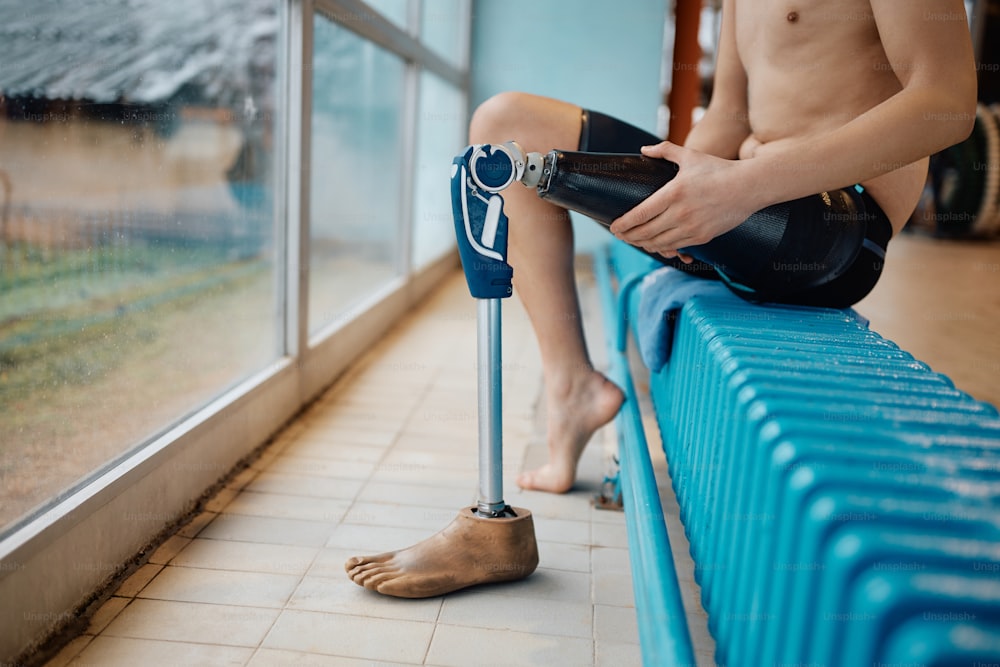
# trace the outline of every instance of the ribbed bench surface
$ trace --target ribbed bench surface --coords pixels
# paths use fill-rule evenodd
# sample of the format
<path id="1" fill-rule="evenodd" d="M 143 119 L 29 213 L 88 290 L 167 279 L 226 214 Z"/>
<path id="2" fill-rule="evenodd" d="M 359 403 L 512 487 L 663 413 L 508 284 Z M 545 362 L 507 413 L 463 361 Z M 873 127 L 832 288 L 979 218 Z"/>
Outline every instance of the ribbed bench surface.
<path id="1" fill-rule="evenodd" d="M 755 305 L 727 295 L 691 299 L 677 318 L 670 362 L 649 380 L 664 447 L 720 665 L 1000 665 L 1000 418 L 994 407 L 977 401 L 844 311 Z M 644 266 L 633 255 L 614 253 L 619 276 Z M 635 317 L 635 298 L 627 310 Z"/>

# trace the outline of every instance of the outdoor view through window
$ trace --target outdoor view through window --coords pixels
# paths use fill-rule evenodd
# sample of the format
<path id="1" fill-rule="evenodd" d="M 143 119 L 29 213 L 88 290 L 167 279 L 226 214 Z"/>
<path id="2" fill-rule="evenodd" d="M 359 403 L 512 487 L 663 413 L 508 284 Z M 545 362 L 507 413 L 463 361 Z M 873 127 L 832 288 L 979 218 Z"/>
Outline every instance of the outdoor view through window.
<path id="1" fill-rule="evenodd" d="M 0 533 L 127 452 L 147 441 L 276 359 L 281 354 L 281 306 L 275 210 L 275 118 L 282 112 L 277 107 L 279 0 L 106 0 L 84 3 L 67 0 L 33 0 L 29 3 L 0 1 L 0 229 Z"/>

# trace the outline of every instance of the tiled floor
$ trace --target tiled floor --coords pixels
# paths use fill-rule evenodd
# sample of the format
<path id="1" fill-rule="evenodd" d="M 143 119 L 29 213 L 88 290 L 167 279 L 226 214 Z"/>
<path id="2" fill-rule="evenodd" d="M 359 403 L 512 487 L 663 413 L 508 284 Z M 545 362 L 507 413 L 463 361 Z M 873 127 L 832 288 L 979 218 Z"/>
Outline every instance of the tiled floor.
<path id="1" fill-rule="evenodd" d="M 623 514 L 594 509 L 591 501 L 609 467 L 615 439 L 611 427 L 600 432 L 583 457 L 580 489 L 564 496 L 518 491 L 511 480 L 523 466 L 534 466 L 547 457 L 541 428 L 540 365 L 529 325 L 515 298 L 505 302 L 503 315 L 505 484 L 508 503 L 533 510 L 540 553 L 540 568 L 526 581 L 468 590 L 429 600 L 398 600 L 366 591 L 347 579 L 342 565 L 349 556 L 409 546 L 445 526 L 461 508 L 474 503 L 477 488 L 475 307 L 458 272 L 432 299 L 400 324 L 210 504 L 206 511 L 161 547 L 99 610 L 86 633 L 73 641 L 49 665 L 384 665 L 641 665 Z M 680 575 L 692 609 L 691 623 L 706 665 L 712 652 L 688 562 Z M 584 280 L 584 299 L 596 363 L 604 355 L 593 288 Z M 669 512 L 675 531 L 680 530 L 675 509 Z M 686 554 L 682 535 L 672 546 Z"/>

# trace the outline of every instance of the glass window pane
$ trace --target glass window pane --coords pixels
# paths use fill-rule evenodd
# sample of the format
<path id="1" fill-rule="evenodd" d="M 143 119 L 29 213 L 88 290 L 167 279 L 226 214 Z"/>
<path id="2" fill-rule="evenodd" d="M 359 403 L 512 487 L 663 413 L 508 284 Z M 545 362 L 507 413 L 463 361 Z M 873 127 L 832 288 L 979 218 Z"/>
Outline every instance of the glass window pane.
<path id="1" fill-rule="evenodd" d="M 0 75 L 0 472 L 0 531 L 122 454 L 149 440 L 276 359 L 281 349 L 273 191 L 279 0 L 131 0 L 126 3 L 80 3 L 69 0 L 36 0 L 28 12 L 18 2 L 0 4 L 0 40 L 5 46 Z"/>
<path id="2" fill-rule="evenodd" d="M 416 160 L 417 165 L 414 188 L 414 225 L 412 255 L 413 267 L 418 269 L 455 247 L 455 235 L 452 217 L 450 194 L 450 169 L 452 160 L 467 143 L 464 98 L 461 91 L 432 73 L 425 71 L 421 73 Z"/>
<path id="3" fill-rule="evenodd" d="M 468 0 L 424 0 L 421 10 L 421 26 L 420 39 L 429 47 L 437 52 L 453 65 L 461 68 L 464 64 L 463 46 L 465 43 L 464 32 L 468 26 L 463 22 L 467 14 Z"/>
<path id="4" fill-rule="evenodd" d="M 408 0 L 365 0 L 367 4 L 376 10 L 388 19 L 403 29 L 407 28 Z"/>
<path id="5" fill-rule="evenodd" d="M 404 91 L 404 64 L 399 58 L 317 14 L 315 21 L 312 133 L 309 323 L 310 335 L 344 316 L 398 275 L 401 219 L 402 167 L 399 159 L 402 149 L 402 115 Z"/>

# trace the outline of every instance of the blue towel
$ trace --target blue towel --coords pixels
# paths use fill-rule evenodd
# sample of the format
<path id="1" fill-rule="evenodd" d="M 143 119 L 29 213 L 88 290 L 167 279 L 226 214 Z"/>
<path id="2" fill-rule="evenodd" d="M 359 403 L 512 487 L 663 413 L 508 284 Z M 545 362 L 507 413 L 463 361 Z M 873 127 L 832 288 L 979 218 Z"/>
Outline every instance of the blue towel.
<path id="1" fill-rule="evenodd" d="M 742 302 L 723 282 L 695 277 L 681 270 L 667 266 L 649 272 L 638 286 L 639 296 L 636 329 L 640 354 L 643 361 L 651 371 L 657 372 L 669 361 L 673 332 L 673 326 L 677 314 L 689 299 L 703 295 L 726 295 L 735 300 Z M 842 312 L 852 318 L 863 328 L 868 328 L 869 320 L 853 309 L 849 308 Z M 771 303 L 770 307 L 783 307 Z"/>
<path id="2" fill-rule="evenodd" d="M 701 295 L 733 295 L 723 282 L 694 277 L 678 269 L 667 266 L 652 271 L 644 277 L 639 287 L 640 292 L 636 328 L 640 355 L 649 369 L 654 372 L 658 372 L 669 359 L 675 315 L 689 299 Z"/>

